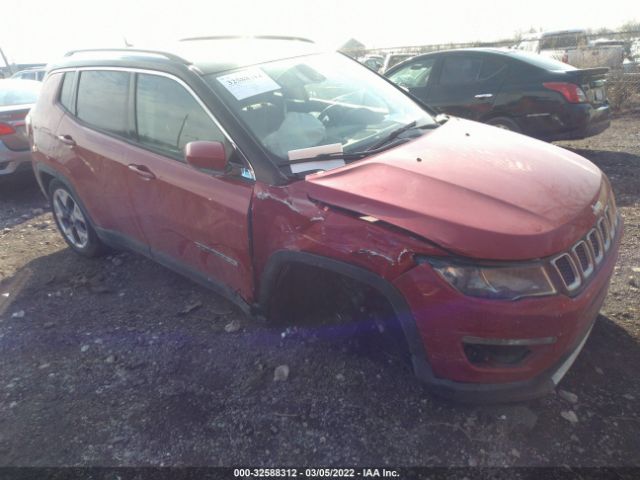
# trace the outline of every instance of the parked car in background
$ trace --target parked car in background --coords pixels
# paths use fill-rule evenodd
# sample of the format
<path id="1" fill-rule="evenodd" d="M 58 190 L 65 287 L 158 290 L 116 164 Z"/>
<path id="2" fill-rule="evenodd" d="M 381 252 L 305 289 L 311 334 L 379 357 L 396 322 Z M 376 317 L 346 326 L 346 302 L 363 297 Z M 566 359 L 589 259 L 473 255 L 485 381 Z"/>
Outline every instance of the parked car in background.
<path id="1" fill-rule="evenodd" d="M 383 64 L 378 73 L 384 73 L 394 66 L 416 55 L 413 53 L 389 53 L 384 56 Z"/>
<path id="2" fill-rule="evenodd" d="M 468 49 L 436 52 L 417 56 L 396 66 L 385 73 L 390 80 L 409 91 L 413 96 L 444 113 L 482 122 L 545 140 L 576 139 L 596 135 L 610 126 L 610 110 L 604 86 L 607 69 L 577 69 L 567 64 L 535 54 L 511 50 L 485 49 Z"/>
<path id="3" fill-rule="evenodd" d="M 393 66 L 414 56 L 416 54 L 410 53 L 388 53 L 383 55 L 379 54 L 368 54 L 362 57 L 358 58 L 358 61 L 372 70 L 381 74 Z"/>
<path id="4" fill-rule="evenodd" d="M 366 55 L 358 59 L 358 61 L 372 70 L 376 72 L 380 72 L 383 66 L 384 62 L 384 57 L 381 55 L 375 55 Z"/>
<path id="5" fill-rule="evenodd" d="M 31 154 L 25 130 L 25 118 L 33 105 L 36 101 L 41 87 L 41 83 L 33 80 L 25 80 L 5 79 L 0 82 L 0 177 L 9 175 L 21 171 L 30 169 Z"/>
<path id="6" fill-rule="evenodd" d="M 540 33 L 528 35 L 519 42 L 514 49 L 537 53 L 562 62 L 567 63 L 578 68 L 586 68 L 607 67 L 613 70 L 621 70 L 624 58 L 626 47 L 618 42 L 609 43 L 605 42 L 590 42 L 586 31 L 578 29 Z"/>
<path id="7" fill-rule="evenodd" d="M 403 345 L 400 356 L 409 360 L 417 376 L 442 395 L 470 401 L 513 400 L 538 396 L 553 389 L 566 373 L 587 340 L 605 297 L 623 232 L 609 180 L 594 164 L 574 153 L 520 135 L 454 117 L 441 116 L 356 61 L 339 54 L 321 52 L 313 43 L 265 38 L 198 38 L 180 43 L 171 52 L 128 50 L 71 54 L 49 71 L 38 103 L 28 117 L 37 180 L 51 203 L 56 224 L 72 251 L 94 257 L 108 244 L 139 252 L 228 296 L 246 312 L 300 324 L 312 306 L 347 309 L 346 315 L 327 314 L 324 321 L 337 321 L 341 332 L 359 327 Z M 481 58 L 481 78 L 492 78 L 511 69 Z M 580 95 L 573 87 L 556 79 L 547 97 Z M 465 63 L 451 71 L 465 72 Z M 565 81 L 580 78 L 568 72 Z"/>
<path id="8" fill-rule="evenodd" d="M 17 72 L 11 76 L 12 79 L 33 80 L 41 82 L 44 78 L 46 74 L 46 68 L 34 68 L 32 69 L 28 69 Z"/>

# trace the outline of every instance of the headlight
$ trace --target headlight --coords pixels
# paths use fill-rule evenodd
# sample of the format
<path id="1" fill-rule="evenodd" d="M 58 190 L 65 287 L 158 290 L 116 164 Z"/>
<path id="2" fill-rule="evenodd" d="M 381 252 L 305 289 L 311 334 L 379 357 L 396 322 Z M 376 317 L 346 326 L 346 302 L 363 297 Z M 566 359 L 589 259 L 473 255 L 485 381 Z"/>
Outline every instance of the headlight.
<path id="1" fill-rule="evenodd" d="M 552 284 L 544 268 L 538 264 L 511 266 L 482 266 L 450 262 L 446 260 L 429 258 L 431 259 L 420 259 L 419 263 L 429 263 L 439 275 L 459 291 L 470 296 L 495 299 L 515 300 L 520 298 L 555 294 L 556 290 Z"/>

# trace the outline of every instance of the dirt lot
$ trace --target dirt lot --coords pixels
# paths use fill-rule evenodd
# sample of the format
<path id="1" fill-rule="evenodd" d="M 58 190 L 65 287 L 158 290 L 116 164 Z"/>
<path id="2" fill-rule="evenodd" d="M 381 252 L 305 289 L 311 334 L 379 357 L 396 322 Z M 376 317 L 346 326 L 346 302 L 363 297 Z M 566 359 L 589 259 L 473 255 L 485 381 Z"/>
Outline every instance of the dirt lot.
<path id="1" fill-rule="evenodd" d="M 534 466 L 545 465 L 594 466 L 640 466 L 640 327 L 640 108 L 618 117 L 608 131 L 592 139 L 562 145 L 591 159 L 611 177 L 627 230 L 607 301 L 585 348 L 561 385 L 563 392 L 526 404 L 480 407 L 454 405 L 432 398 L 401 363 L 352 338 L 320 332 L 314 336 L 286 333 L 243 316 L 220 297 L 143 258 L 127 253 L 91 261 L 71 254 L 56 231 L 44 198 L 31 180 L 0 185 L 0 465 L 198 465 L 307 466 L 330 465 Z M 273 381 L 275 367 L 288 364 L 291 373 L 286 381 Z M 235 319 L 242 327 L 233 333 L 224 329 Z"/>

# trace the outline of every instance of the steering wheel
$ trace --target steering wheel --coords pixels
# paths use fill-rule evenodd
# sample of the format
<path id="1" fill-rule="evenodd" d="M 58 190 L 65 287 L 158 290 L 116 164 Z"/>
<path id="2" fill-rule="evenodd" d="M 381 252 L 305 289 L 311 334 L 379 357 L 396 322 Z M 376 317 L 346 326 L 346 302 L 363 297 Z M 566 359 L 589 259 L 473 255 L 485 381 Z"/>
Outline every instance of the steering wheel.
<path id="1" fill-rule="evenodd" d="M 322 110 L 319 114 L 317 118 L 326 126 L 332 123 L 331 115 L 336 113 L 342 110 L 343 111 L 345 107 L 338 104 L 330 104 Z"/>

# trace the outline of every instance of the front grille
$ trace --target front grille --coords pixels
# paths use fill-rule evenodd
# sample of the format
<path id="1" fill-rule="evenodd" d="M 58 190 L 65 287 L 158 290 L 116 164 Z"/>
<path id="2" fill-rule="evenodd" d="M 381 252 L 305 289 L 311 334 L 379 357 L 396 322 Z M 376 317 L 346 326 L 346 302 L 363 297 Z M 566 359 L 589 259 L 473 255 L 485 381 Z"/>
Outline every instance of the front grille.
<path id="1" fill-rule="evenodd" d="M 598 218 L 594 227 L 587 235 L 576 243 L 569 251 L 554 258 L 551 263 L 567 290 L 571 292 L 575 291 L 593 275 L 596 269 L 605 257 L 612 244 L 617 224 L 617 219 L 614 213 L 607 206 L 602 216 Z"/>

